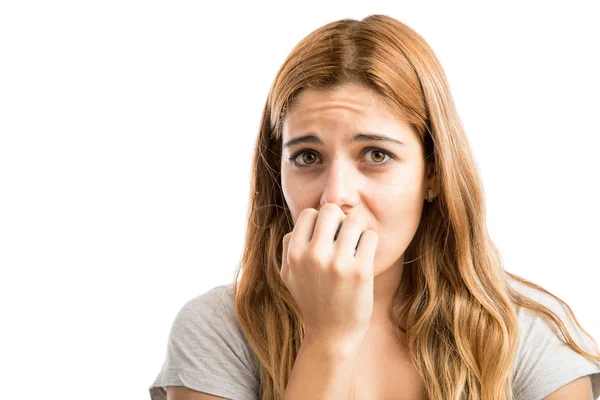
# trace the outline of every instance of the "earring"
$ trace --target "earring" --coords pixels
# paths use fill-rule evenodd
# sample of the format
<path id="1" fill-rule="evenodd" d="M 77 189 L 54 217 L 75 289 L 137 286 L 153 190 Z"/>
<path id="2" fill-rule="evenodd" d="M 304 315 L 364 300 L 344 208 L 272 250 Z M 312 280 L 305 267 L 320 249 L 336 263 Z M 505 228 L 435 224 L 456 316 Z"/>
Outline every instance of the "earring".
<path id="1" fill-rule="evenodd" d="M 430 203 L 432 202 L 434 197 L 433 194 L 433 192 L 430 188 L 428 191 L 428 197 L 427 201 Z"/>

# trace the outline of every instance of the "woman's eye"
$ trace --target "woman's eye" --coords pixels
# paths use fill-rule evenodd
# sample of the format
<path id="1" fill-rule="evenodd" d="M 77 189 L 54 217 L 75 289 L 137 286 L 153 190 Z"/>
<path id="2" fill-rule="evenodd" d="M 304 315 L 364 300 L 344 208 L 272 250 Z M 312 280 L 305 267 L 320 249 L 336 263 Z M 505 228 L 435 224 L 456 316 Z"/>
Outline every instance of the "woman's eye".
<path id="1" fill-rule="evenodd" d="M 308 150 L 303 150 L 296 153 L 289 158 L 293 165 L 300 168 L 304 168 L 316 163 L 315 158 L 316 160 L 317 155 L 314 151 Z M 370 159 L 372 160 L 374 165 L 379 166 L 385 165 L 387 164 L 396 158 L 394 155 L 382 149 L 376 148 L 368 148 L 365 153 L 371 153 Z M 386 161 L 384 161 L 386 156 L 390 158 Z M 302 163 L 297 160 L 301 159 Z"/>
<path id="2" fill-rule="evenodd" d="M 387 156 L 391 158 L 391 155 L 388 153 L 382 150 L 374 149 L 372 149 L 368 151 L 371 151 L 372 153 L 370 154 L 374 154 L 377 156 L 370 158 L 378 164 L 384 163 L 386 162 L 378 161 L 376 160 L 381 158 L 385 159 L 386 155 Z"/>
<path id="3" fill-rule="evenodd" d="M 308 151 L 303 151 L 291 158 L 292 161 L 295 165 L 300 166 L 310 165 L 313 164 L 313 160 L 315 159 L 315 153 Z M 298 158 L 300 158 L 305 164 L 299 164 L 298 162 Z"/>

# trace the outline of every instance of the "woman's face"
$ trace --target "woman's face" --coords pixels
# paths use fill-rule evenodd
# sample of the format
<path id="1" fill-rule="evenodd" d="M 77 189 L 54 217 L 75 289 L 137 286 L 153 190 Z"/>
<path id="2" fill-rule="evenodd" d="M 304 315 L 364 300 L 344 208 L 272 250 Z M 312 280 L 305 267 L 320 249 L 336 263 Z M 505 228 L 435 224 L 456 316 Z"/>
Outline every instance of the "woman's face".
<path id="1" fill-rule="evenodd" d="M 377 103 L 375 95 L 369 88 L 352 84 L 340 86 L 334 94 L 308 89 L 297 95 L 283 122 L 281 174 L 283 194 L 295 224 L 301 211 L 306 208 L 320 209 L 325 203 L 336 203 L 347 215 L 351 213 L 362 219 L 368 228 L 377 231 L 379 238 L 375 259 L 375 276 L 404 260 L 403 254 L 413 237 L 419 224 L 424 201 L 427 197 L 427 189 L 434 189 L 427 180 L 423 148 L 417 133 L 406 123 L 396 117 L 385 105 Z M 375 134 L 387 137 L 390 141 L 368 139 L 364 136 L 352 140 L 358 134 L 365 135 Z M 287 146 L 289 141 L 312 135 L 312 139 Z M 295 157 L 296 165 L 289 159 Z"/>

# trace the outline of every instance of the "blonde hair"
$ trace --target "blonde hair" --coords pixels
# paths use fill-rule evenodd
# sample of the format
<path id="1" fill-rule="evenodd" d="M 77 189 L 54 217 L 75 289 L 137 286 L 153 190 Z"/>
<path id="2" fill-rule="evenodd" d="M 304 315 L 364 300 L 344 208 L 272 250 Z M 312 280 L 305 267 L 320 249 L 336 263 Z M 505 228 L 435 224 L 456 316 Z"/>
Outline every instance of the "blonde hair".
<path id="1" fill-rule="evenodd" d="M 276 76 L 264 108 L 254 153 L 250 199 L 244 253 L 235 275 L 234 288 L 236 313 L 241 327 L 261 366 L 261 400 L 282 399 L 304 334 L 304 325 L 301 311 L 279 276 L 283 236 L 294 228 L 281 189 L 280 169 L 282 121 L 295 96 L 302 89 L 332 90 L 345 83 L 361 84 L 374 90 L 387 105 L 412 126 L 421 138 L 426 158 L 433 163 L 440 182 L 440 193 L 434 202 L 424 204 L 421 222 L 405 254 L 406 263 L 390 315 L 399 328 L 401 320 L 406 322 L 408 350 L 430 399 L 470 399 L 501 400 L 512 399 L 512 370 L 519 338 L 518 307 L 527 308 L 558 326 L 573 350 L 588 358 L 600 361 L 600 357 L 586 352 L 577 345 L 559 317 L 546 307 L 511 288 L 508 279 L 520 282 L 550 295 L 570 309 L 562 300 L 539 286 L 504 270 L 500 256 L 486 229 L 486 212 L 481 181 L 441 65 L 425 40 L 405 24 L 385 15 L 371 15 L 361 20 L 345 19 L 326 24 L 302 39 L 287 57 Z"/>

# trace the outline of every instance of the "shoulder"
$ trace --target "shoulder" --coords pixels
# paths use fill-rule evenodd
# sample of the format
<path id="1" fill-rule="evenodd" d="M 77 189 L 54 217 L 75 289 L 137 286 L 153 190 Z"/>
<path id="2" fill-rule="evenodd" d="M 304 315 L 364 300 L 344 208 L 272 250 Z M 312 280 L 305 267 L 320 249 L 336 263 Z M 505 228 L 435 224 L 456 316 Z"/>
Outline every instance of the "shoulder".
<path id="1" fill-rule="evenodd" d="M 574 351 L 570 346 L 561 340 L 562 334 L 559 329 L 552 321 L 548 321 L 533 311 L 525 308 L 519 308 L 517 312 L 519 327 L 519 342 L 513 370 L 514 393 L 517 400 L 541 399 L 563 386 L 583 376 L 590 375 L 595 399 L 600 395 L 600 362 L 588 359 Z M 561 302 L 548 294 L 518 282 L 509 282 L 513 289 L 548 308 L 560 318 L 576 343 L 584 350 L 593 354 L 598 354 L 592 339 L 579 328 L 568 310 Z"/>
<path id="2" fill-rule="evenodd" d="M 177 314 L 173 323 L 170 336 L 172 340 L 186 340 L 190 341 L 189 345 L 198 348 L 205 348 L 212 351 L 215 356 L 228 354 L 227 352 L 217 353 L 217 349 L 234 351 L 247 368 L 255 373 L 258 372 L 257 362 L 239 323 L 236 313 L 234 293 L 232 284 L 217 286 L 188 300 L 181 308 Z"/>
<path id="3" fill-rule="evenodd" d="M 198 391 L 227 398 L 256 399 L 260 386 L 260 365 L 248 343 L 236 317 L 233 284 L 217 286 L 186 301 L 178 311 L 171 326 L 168 340 L 166 357 L 162 368 L 150 389 L 152 399 L 164 399 L 166 395 L 165 387 L 170 386 L 183 386 Z"/>
<path id="4" fill-rule="evenodd" d="M 213 318 L 213 322 L 224 323 L 227 319 L 231 324 L 225 327 L 232 329 L 239 325 L 235 313 L 235 303 L 233 289 L 232 285 L 219 285 L 209 290 L 190 299 L 183 304 L 176 316 L 175 322 L 187 322 L 192 324 L 204 322 L 204 318 Z"/>

